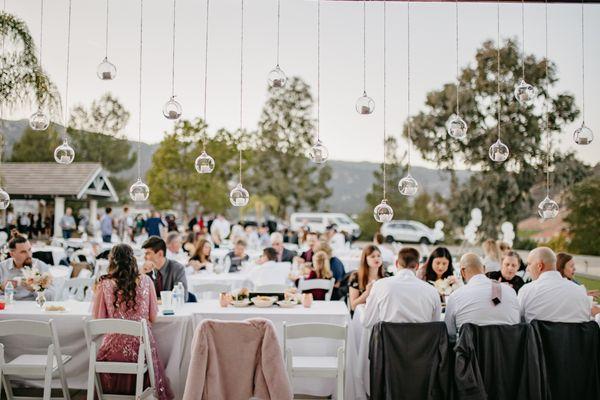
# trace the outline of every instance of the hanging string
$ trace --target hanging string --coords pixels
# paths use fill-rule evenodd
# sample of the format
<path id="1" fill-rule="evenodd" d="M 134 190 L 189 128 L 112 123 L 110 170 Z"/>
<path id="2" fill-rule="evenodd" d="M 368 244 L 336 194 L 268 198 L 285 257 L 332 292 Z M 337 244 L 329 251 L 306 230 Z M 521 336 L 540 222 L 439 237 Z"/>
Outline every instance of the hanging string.
<path id="1" fill-rule="evenodd" d="M 525 11 L 524 0 L 522 0 L 521 8 L 522 36 L 522 80 L 525 81 L 525 19 L 524 15 Z"/>
<path id="2" fill-rule="evenodd" d="M 70 62 L 70 52 L 71 30 L 71 22 L 72 0 L 68 0 L 68 22 L 67 39 L 66 74 L 65 97 L 64 123 L 65 131 L 65 137 L 67 133 L 68 123 L 69 116 L 68 113 L 69 82 Z"/>
<path id="3" fill-rule="evenodd" d="M 277 41 L 276 62 L 276 67 L 279 67 L 280 51 L 280 0 L 278 0 L 277 15 Z"/>
<path id="4" fill-rule="evenodd" d="M 40 0 L 41 5 L 40 16 L 40 26 L 39 55 L 39 59 L 38 64 L 40 69 L 42 68 L 42 64 L 43 44 L 43 31 L 44 11 L 44 0 Z"/>
<path id="5" fill-rule="evenodd" d="M 321 0 L 318 0 L 317 3 L 317 142 L 321 141 L 320 140 L 320 12 Z"/>
<path id="6" fill-rule="evenodd" d="M 205 53 L 204 76 L 204 94 L 203 115 L 203 119 L 206 126 L 207 106 L 207 93 L 208 71 L 208 55 L 209 33 L 209 10 L 210 0 L 206 0 L 206 10 L 205 33 Z M 206 149 L 206 138 L 207 134 L 205 128 L 205 132 L 202 139 L 203 151 L 204 153 Z"/>
<path id="7" fill-rule="evenodd" d="M 175 95 L 175 55 L 176 33 L 176 4 L 177 0 L 173 0 L 173 21 L 172 34 L 173 32 L 172 39 L 172 93 L 172 97 L 176 96 Z"/>
<path id="8" fill-rule="evenodd" d="M 108 57 L 109 36 L 109 4 L 110 0 L 106 0 L 106 17 L 105 36 L 105 59 L 109 58 Z"/>
<path id="9" fill-rule="evenodd" d="M 548 5 L 546 0 L 545 5 L 545 68 L 546 88 L 545 111 L 546 145 L 546 194 L 549 198 L 550 188 L 550 173 L 549 169 L 550 157 L 550 137 L 549 120 L 548 109 L 549 87 L 549 80 L 548 65 L 549 61 L 548 54 Z"/>
<path id="10" fill-rule="evenodd" d="M 138 107 L 139 111 L 138 126 L 138 143 L 137 148 L 138 168 L 138 179 L 142 180 L 141 179 L 141 138 L 142 116 L 142 73 L 143 45 L 143 4 L 144 0 L 140 0 L 140 25 L 139 56 L 139 90 Z"/>
<path id="11" fill-rule="evenodd" d="M 0 136 L 0 165 L 2 161 L 2 155 L 4 148 L 4 137 L 1 133 Z M 5 127 L 5 122 L 3 116 L 4 107 L 0 105 L 0 120 L 3 128 Z M 5 35 L 3 35 L 2 38 L 2 56 L 4 59 L 5 55 Z M 3 14 L 6 14 L 6 0 L 3 0 Z M 2 174 L 0 174 L 0 187 L 2 183 Z M 4 130 L 4 128 L 3 130 L 2 128 L 2 133 Z"/>
<path id="12" fill-rule="evenodd" d="M 242 184 L 242 154 L 241 143 L 243 131 L 242 132 L 243 120 L 243 66 L 244 32 L 244 0 L 241 0 L 241 18 L 240 41 L 240 106 L 239 113 L 240 135 L 240 145 L 238 146 L 239 154 L 239 183 Z"/>
<path id="13" fill-rule="evenodd" d="M 386 23 L 386 1 L 384 0 L 383 3 L 383 70 L 383 199 L 386 200 L 386 160 L 387 156 L 386 151 L 387 140 L 386 133 L 386 94 L 387 90 L 386 81 L 386 50 L 387 46 Z"/>
<path id="14" fill-rule="evenodd" d="M 410 119 L 411 111 L 410 103 L 411 101 L 411 66 L 410 53 L 411 55 L 410 46 L 410 0 L 408 0 L 407 3 L 407 117 L 408 147 L 407 154 L 408 160 L 408 164 L 407 168 L 409 174 L 411 167 L 411 148 L 412 144 L 411 131 L 411 117 Z"/>
<path id="15" fill-rule="evenodd" d="M 581 44 L 582 62 L 581 66 L 582 74 L 582 126 L 585 125 L 585 62 L 584 41 L 585 37 L 584 32 L 584 0 L 582 0 L 581 5 Z"/>
<path id="16" fill-rule="evenodd" d="M 501 2 L 497 1 L 497 98 L 497 127 L 498 141 L 501 137 L 501 123 L 500 119 L 501 111 L 501 105 L 500 82 L 500 3 Z"/>
<path id="17" fill-rule="evenodd" d="M 366 96 L 366 0 L 363 0 L 363 95 Z"/>
<path id="18" fill-rule="evenodd" d="M 458 117 L 460 113 L 459 98 L 460 81 L 459 76 L 459 9 L 458 0 L 455 0 L 455 25 L 456 33 L 455 31 L 456 51 L 456 114 Z"/>

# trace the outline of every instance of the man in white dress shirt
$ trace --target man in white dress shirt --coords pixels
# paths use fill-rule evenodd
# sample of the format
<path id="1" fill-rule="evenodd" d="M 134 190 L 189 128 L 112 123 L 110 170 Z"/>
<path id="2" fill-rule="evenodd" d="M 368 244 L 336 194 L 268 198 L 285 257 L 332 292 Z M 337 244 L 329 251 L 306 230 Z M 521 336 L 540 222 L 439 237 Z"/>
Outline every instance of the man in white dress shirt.
<path id="1" fill-rule="evenodd" d="M 516 292 L 507 284 L 501 284 L 486 277 L 484 273 L 485 268 L 479 256 L 473 253 L 465 253 L 460 260 L 460 273 L 467 284 L 459 288 L 447 298 L 445 320 L 449 334 L 452 338 L 456 335 L 462 325 L 466 323 L 472 323 L 478 325 L 518 324 L 520 320 L 519 307 Z"/>
<path id="2" fill-rule="evenodd" d="M 188 255 L 183 251 L 182 246 L 182 241 L 179 232 L 172 231 L 168 233 L 166 240 L 166 248 L 167 246 L 166 258 L 176 261 L 183 265 L 187 265 L 189 260 Z"/>
<path id="3" fill-rule="evenodd" d="M 214 219 L 211 225 L 210 230 L 213 235 L 217 234 L 222 241 L 226 239 L 230 235 L 231 226 L 228 220 L 221 214 L 219 214 L 216 219 Z"/>
<path id="4" fill-rule="evenodd" d="M 584 287 L 576 284 L 562 277 L 556 269 L 556 256 L 550 248 L 544 247 L 538 247 L 529 253 L 527 260 L 527 270 L 534 281 L 521 287 L 518 295 L 521 317 L 527 322 L 534 320 L 541 320 L 546 321 L 576 323 L 589 321 L 591 316 L 591 306 Z"/>
<path id="5" fill-rule="evenodd" d="M 404 248 L 399 253 L 396 265 L 398 271 L 395 276 L 377 280 L 372 286 L 370 294 L 366 302 L 366 308 L 362 318 L 363 327 L 370 328 L 380 321 L 387 322 L 422 323 L 441 320 L 441 305 L 439 293 L 433 286 L 416 277 L 415 273 L 419 265 L 419 252 L 413 248 Z"/>
<path id="6" fill-rule="evenodd" d="M 273 247 L 268 247 L 263 250 L 263 254 L 255 264 L 258 264 L 251 268 L 249 275 L 249 279 L 253 282 L 255 286 L 272 285 L 285 285 L 289 275 L 291 264 L 277 262 L 277 252 Z"/>

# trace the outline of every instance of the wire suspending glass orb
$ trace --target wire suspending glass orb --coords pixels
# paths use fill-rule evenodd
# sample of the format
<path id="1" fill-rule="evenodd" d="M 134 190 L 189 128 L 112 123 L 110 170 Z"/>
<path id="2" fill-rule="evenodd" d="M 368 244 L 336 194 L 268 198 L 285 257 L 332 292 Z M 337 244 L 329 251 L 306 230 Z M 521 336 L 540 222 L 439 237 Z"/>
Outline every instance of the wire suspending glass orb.
<path id="1" fill-rule="evenodd" d="M 383 199 L 380 204 L 375 207 L 373 211 L 374 218 L 377 222 L 382 223 L 391 221 L 393 218 L 393 210 L 391 206 L 387 204 L 387 200 Z"/>
<path id="2" fill-rule="evenodd" d="M 104 80 L 112 80 L 116 78 L 116 66 L 113 64 L 105 57 L 102 62 L 98 65 L 97 70 L 97 75 L 99 79 Z"/>
<path id="3" fill-rule="evenodd" d="M 248 191 L 244 188 L 240 182 L 230 191 L 229 197 L 231 204 L 236 207 L 243 207 L 247 205 L 249 201 L 250 196 Z"/>
<path id="4" fill-rule="evenodd" d="M 167 103 L 166 102 L 163 108 L 163 114 L 166 118 L 171 120 L 175 120 L 180 118 L 182 114 L 182 107 L 180 103 L 175 100 L 175 96 L 172 96 Z"/>
<path id="5" fill-rule="evenodd" d="M 150 190 L 148 186 L 139 177 L 136 182 L 131 186 L 129 190 L 130 198 L 135 202 L 142 202 L 147 200 L 150 194 Z"/>
<path id="6" fill-rule="evenodd" d="M 510 154 L 509 149 L 499 138 L 495 143 L 490 146 L 489 151 L 489 156 L 492 161 L 497 162 L 503 162 L 507 160 Z"/>
<path id="7" fill-rule="evenodd" d="M 374 100 L 365 93 L 362 96 L 357 99 L 356 104 L 356 110 L 359 114 L 364 115 L 368 115 L 373 113 L 375 108 L 375 104 Z"/>
<path id="8" fill-rule="evenodd" d="M 284 87 L 287 81 L 287 77 L 283 70 L 281 69 L 279 65 L 277 65 L 274 69 L 269 72 L 268 77 L 268 82 L 270 87 L 276 88 L 280 88 Z"/>
<path id="9" fill-rule="evenodd" d="M 310 149 L 309 154 L 309 158 L 315 163 L 320 164 L 324 163 L 328 160 L 329 154 L 328 150 L 322 142 L 319 139 L 316 144 Z"/>
<path id="10" fill-rule="evenodd" d="M 73 148 L 69 144 L 67 139 L 65 139 L 62 144 L 57 147 L 54 152 L 54 158 L 57 163 L 66 165 L 72 163 L 75 157 L 75 152 Z"/>
<path id="11" fill-rule="evenodd" d="M 531 104 L 536 97 L 537 96 L 537 92 L 536 88 L 532 85 L 524 81 L 526 80 L 521 79 L 515 88 L 514 95 L 517 101 L 522 105 L 527 105 Z"/>
<path id="12" fill-rule="evenodd" d="M 573 138 L 576 144 L 581 145 L 586 145 L 591 144 L 594 138 L 594 135 L 592 130 L 583 124 L 580 127 L 575 130 L 573 134 Z"/>
<path id="13" fill-rule="evenodd" d="M 0 188 L 0 210 L 6 210 L 8 207 L 10 203 L 10 197 L 9 195 L 4 189 Z"/>
<path id="14" fill-rule="evenodd" d="M 203 174 L 208 174 L 213 171 L 215 166 L 215 162 L 213 158 L 204 151 L 197 157 L 195 161 L 195 168 L 198 173 Z"/>
<path id="15" fill-rule="evenodd" d="M 48 115 L 41 110 L 39 110 L 30 116 L 29 121 L 30 128 L 36 131 L 43 131 L 47 129 L 49 125 L 50 121 Z"/>
<path id="16" fill-rule="evenodd" d="M 558 215 L 559 211 L 559 205 L 553 200 L 547 196 L 538 204 L 538 212 L 541 218 L 546 219 L 553 219 Z"/>
<path id="17" fill-rule="evenodd" d="M 398 189 L 401 194 L 405 196 L 414 196 L 418 192 L 419 186 L 418 182 L 412 177 L 410 173 L 409 173 L 399 181 L 398 185 Z"/>
<path id="18" fill-rule="evenodd" d="M 448 120 L 446 126 L 447 131 L 450 136 L 456 139 L 461 139 L 465 137 L 468 129 L 467 123 L 458 115 L 454 114 Z"/>

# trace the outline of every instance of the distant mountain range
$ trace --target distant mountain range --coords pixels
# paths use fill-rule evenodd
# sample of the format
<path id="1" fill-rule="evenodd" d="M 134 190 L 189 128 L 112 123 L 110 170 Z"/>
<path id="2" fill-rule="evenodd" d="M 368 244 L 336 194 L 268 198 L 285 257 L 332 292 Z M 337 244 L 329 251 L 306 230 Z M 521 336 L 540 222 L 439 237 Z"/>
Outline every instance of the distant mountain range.
<path id="1" fill-rule="evenodd" d="M 329 209 L 350 214 L 356 214 L 362 212 L 366 206 L 365 197 L 369 191 L 374 180 L 373 172 L 378 169 L 380 164 L 376 162 L 356 162 L 332 160 L 328 163 L 332 168 L 332 177 L 330 184 L 333 190 L 332 196 L 326 201 L 325 206 Z M 437 192 L 445 196 L 449 194 L 450 188 L 450 172 L 421 167 L 413 167 L 411 173 L 416 178 L 423 189 L 431 193 Z M 5 139 L 5 145 L 3 159 L 9 160 L 13 145 L 20 139 L 28 125 L 27 119 L 17 121 L 4 121 L 2 132 Z M 150 167 L 153 153 L 157 150 L 158 144 L 141 143 L 141 162 L 143 176 Z M 135 166 L 129 170 L 118 173 L 119 177 L 134 179 L 137 172 L 137 167 Z M 471 175 L 471 171 L 456 171 L 459 182 L 464 182 Z M 137 147 L 137 142 L 131 141 L 132 148 Z"/>

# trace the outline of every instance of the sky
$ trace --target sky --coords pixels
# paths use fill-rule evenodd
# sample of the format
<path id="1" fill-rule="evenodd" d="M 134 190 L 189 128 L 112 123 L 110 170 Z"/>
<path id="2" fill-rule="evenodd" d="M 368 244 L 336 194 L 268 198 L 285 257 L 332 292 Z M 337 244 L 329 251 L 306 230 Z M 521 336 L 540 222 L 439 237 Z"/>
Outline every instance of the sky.
<path id="1" fill-rule="evenodd" d="M 367 2 L 366 89 L 376 103 L 376 111 L 370 116 L 357 115 L 354 106 L 363 89 L 362 1 L 322 1 L 321 6 L 321 137 L 334 160 L 381 162 L 383 150 L 383 7 L 381 2 Z M 96 68 L 105 55 L 106 0 L 72 0 L 71 56 L 69 82 L 69 108 L 79 103 L 87 105 L 110 90 L 132 114 L 124 133 L 137 141 L 139 73 L 139 0 L 110 0 L 108 58 L 118 67 L 115 81 L 101 81 L 96 76 Z M 208 132 L 222 128 L 239 129 L 240 0 L 211 0 L 210 5 L 207 103 Z M 427 93 L 453 81 L 455 72 L 455 16 L 453 3 L 411 3 L 411 114 L 422 108 Z M 162 106 L 171 96 L 172 0 L 145 0 L 142 75 L 142 141 L 157 144 L 174 123 L 162 117 Z M 245 0 L 243 114 L 243 128 L 254 129 L 267 96 L 266 75 L 276 64 L 277 0 Z M 175 93 L 183 108 L 183 117 L 191 119 L 202 115 L 204 100 L 204 42 L 206 0 L 177 0 L 175 71 Z M 317 79 L 317 2 L 313 0 L 281 0 L 280 66 L 288 76 L 298 75 L 315 88 Z M 549 9 L 549 57 L 558 64 L 559 81 L 555 91 L 574 93 L 579 107 L 582 99 L 580 4 L 550 4 Z M 570 136 L 581 120 L 563 128 L 561 149 L 574 149 L 580 159 L 592 164 L 600 162 L 600 104 L 600 61 L 600 4 L 587 4 L 585 8 L 586 123 L 596 134 L 595 142 L 585 147 L 574 145 Z M 407 64 L 406 3 L 390 1 L 387 6 L 387 133 L 398 136 L 407 115 Z M 43 65 L 64 98 L 66 82 L 67 0 L 45 0 Z M 483 41 L 496 38 L 496 3 L 460 3 L 459 63 L 463 66 L 470 62 Z M 527 4 L 525 8 L 525 51 L 544 57 L 544 4 Z M 26 21 L 37 44 L 40 33 L 40 0 L 6 0 L 6 9 Z M 501 38 L 521 38 L 521 3 L 500 4 Z M 8 119 L 28 118 L 33 108 L 12 113 Z M 434 166 L 419 158 L 413 150 L 413 164 L 430 167 Z M 407 142 L 400 139 L 401 151 L 406 150 Z"/>

